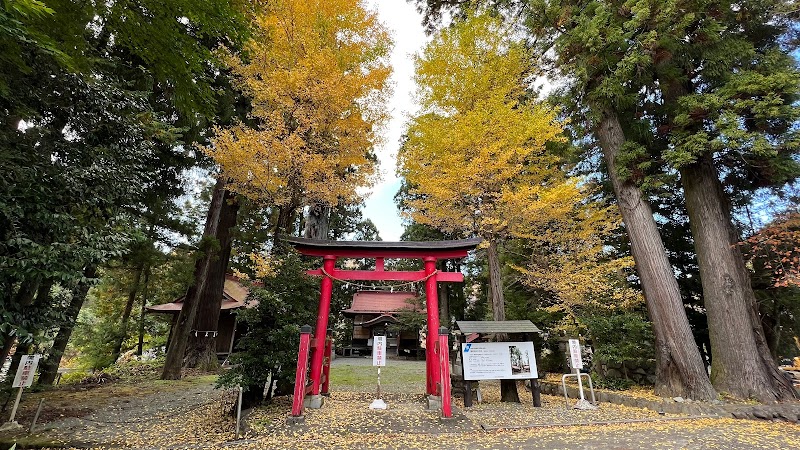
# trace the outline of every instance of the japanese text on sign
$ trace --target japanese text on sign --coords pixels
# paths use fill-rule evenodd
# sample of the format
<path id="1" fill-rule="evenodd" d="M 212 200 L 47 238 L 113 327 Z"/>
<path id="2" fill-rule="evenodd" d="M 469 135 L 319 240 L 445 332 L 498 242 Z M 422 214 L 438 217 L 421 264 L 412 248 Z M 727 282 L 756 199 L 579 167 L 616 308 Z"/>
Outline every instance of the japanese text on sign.
<path id="1" fill-rule="evenodd" d="M 569 339 L 570 360 L 572 369 L 582 369 L 583 367 L 582 359 L 581 354 L 581 348 L 580 343 L 578 339 Z"/>
<path id="2" fill-rule="evenodd" d="M 36 354 L 32 355 L 24 355 L 21 360 L 13 383 L 13 388 L 24 387 L 29 387 L 32 385 L 34 376 L 35 375 L 39 360 L 41 355 Z"/>
<path id="3" fill-rule="evenodd" d="M 527 379 L 538 378 L 533 342 L 495 342 L 491 343 L 463 343 L 461 354 L 463 359 L 464 379 L 469 380 L 514 379 Z"/>
<path id="4" fill-rule="evenodd" d="M 386 366 L 386 336 L 375 336 L 373 343 L 373 366 Z"/>

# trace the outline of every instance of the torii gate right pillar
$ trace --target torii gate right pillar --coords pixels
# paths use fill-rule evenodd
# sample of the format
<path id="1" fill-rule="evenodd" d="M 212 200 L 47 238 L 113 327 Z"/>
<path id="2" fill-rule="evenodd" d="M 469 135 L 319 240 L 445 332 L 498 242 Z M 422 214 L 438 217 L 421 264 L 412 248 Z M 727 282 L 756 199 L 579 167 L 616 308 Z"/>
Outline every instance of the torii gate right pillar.
<path id="1" fill-rule="evenodd" d="M 427 318 L 426 351 L 426 393 L 430 396 L 439 396 L 438 386 L 441 381 L 438 359 L 436 348 L 440 323 L 438 301 L 436 267 L 436 257 L 423 257 L 426 278 L 427 277 L 425 286 Z"/>

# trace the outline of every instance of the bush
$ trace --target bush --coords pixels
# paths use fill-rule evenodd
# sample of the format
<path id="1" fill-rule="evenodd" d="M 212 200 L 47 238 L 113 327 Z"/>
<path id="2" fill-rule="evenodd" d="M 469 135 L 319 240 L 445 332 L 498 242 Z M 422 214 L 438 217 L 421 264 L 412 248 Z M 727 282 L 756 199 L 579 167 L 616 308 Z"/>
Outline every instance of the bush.
<path id="1" fill-rule="evenodd" d="M 623 365 L 625 361 L 638 360 L 648 360 L 654 358 L 654 339 L 651 325 L 643 313 L 635 311 L 623 311 L 608 313 L 604 311 L 582 317 L 581 321 L 586 325 L 592 340 L 592 345 L 594 352 L 594 359 Z"/>
<path id="2" fill-rule="evenodd" d="M 276 269 L 275 276 L 263 279 L 263 287 L 251 286 L 248 301 L 259 301 L 255 308 L 239 310 L 237 319 L 248 331 L 239 342 L 230 360 L 234 367 L 219 378 L 218 385 L 228 387 L 242 386 L 245 390 L 246 403 L 250 405 L 260 402 L 262 389 L 271 375 L 278 393 L 291 393 L 295 375 L 300 327 L 305 324 L 314 325 L 316 305 L 319 297 L 318 281 L 305 274 L 307 268 L 297 254 L 292 253 L 284 258 Z"/>
<path id="3" fill-rule="evenodd" d="M 628 389 L 636 383 L 632 380 L 623 378 L 605 377 L 601 376 L 598 373 L 594 372 L 591 375 L 594 383 L 596 387 L 600 389 L 617 390 L 624 390 Z"/>

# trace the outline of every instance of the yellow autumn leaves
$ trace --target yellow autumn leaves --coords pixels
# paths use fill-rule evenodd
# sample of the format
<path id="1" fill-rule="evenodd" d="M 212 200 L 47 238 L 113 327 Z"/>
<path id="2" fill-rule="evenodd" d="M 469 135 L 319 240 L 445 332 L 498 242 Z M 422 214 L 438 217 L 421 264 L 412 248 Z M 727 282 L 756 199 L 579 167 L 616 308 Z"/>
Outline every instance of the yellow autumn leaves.
<path id="1" fill-rule="evenodd" d="M 376 170 L 372 149 L 378 139 L 375 131 L 386 118 L 384 103 L 388 90 L 390 36 L 373 12 L 368 12 L 358 0 L 276 0 L 268 3 L 256 18 L 253 36 L 247 44 L 245 56 L 226 54 L 224 59 L 236 77 L 238 87 L 251 101 L 251 123 L 217 129 L 211 145 L 201 149 L 217 162 L 228 181 L 228 188 L 253 199 L 272 205 L 282 205 L 287 203 L 336 205 L 338 201 L 355 201 L 357 188 L 369 187 L 375 180 Z"/>
<path id="2" fill-rule="evenodd" d="M 436 35 L 415 63 L 421 111 L 408 125 L 407 138 L 398 155 L 400 171 L 409 185 L 408 207 L 414 220 L 451 233 L 482 236 L 486 241 L 498 242 L 508 238 L 521 238 L 531 255 L 529 264 L 517 267 L 528 285 L 551 292 L 560 300 L 557 307 L 568 313 L 573 306 L 589 302 L 597 305 L 622 306 L 641 301 L 640 296 L 626 285 L 625 272 L 633 264 L 631 259 L 611 259 L 604 252 L 604 241 L 620 222 L 612 208 L 590 201 L 592 186 L 587 181 L 567 176 L 560 159 L 549 146 L 564 142 L 561 123 L 553 106 L 530 98 L 529 87 L 537 73 L 536 60 L 523 43 L 515 39 L 507 25 L 487 14 L 474 14 Z"/>
<path id="3" fill-rule="evenodd" d="M 591 183 L 567 175 L 552 147 L 565 142 L 556 107 L 531 98 L 530 86 L 539 71 L 529 50 L 500 20 L 478 13 L 438 33 L 415 61 L 421 111 L 408 125 L 407 136 L 398 155 L 399 171 L 410 187 L 408 206 L 415 221 L 452 233 L 483 236 L 488 242 L 520 237 L 526 243 L 531 263 L 517 268 L 528 285 L 555 293 L 563 306 L 601 298 L 623 305 L 639 298 L 625 287 L 624 273 L 633 261 L 608 259 L 602 243 L 620 222 L 610 208 L 590 201 Z M 265 5 L 256 17 L 254 33 L 243 55 L 224 54 L 223 58 L 236 77 L 237 87 L 250 99 L 252 110 L 248 122 L 217 129 L 210 145 L 201 149 L 217 162 L 227 180 L 227 188 L 271 206 L 329 204 L 358 200 L 357 192 L 375 182 L 377 164 L 372 151 L 379 138 L 377 132 L 385 119 L 391 40 L 387 31 L 359 0 L 276 0 Z"/>

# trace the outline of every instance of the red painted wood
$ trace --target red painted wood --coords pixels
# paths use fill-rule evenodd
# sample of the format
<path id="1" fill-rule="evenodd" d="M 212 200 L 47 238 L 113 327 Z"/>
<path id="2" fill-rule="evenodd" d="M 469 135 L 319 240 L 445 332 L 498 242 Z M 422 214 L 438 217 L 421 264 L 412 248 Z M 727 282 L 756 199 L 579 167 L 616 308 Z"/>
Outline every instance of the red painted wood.
<path id="1" fill-rule="evenodd" d="M 430 395 L 437 395 L 437 384 L 440 382 L 439 369 L 434 352 L 439 326 L 439 320 L 437 283 L 438 273 L 429 277 L 425 282 L 427 318 L 426 355 L 427 379 L 427 393 Z M 430 257 L 426 257 L 424 261 L 426 275 L 434 274 L 436 270 L 436 258 Z"/>
<path id="2" fill-rule="evenodd" d="M 376 258 L 376 271 L 380 271 L 381 272 L 385 270 L 385 260 L 383 257 L 380 257 Z"/>
<path id="3" fill-rule="evenodd" d="M 450 259 L 466 257 L 468 250 L 464 249 L 450 249 L 434 250 L 436 249 L 404 250 L 372 249 L 367 248 L 361 249 L 338 249 L 312 248 L 300 246 L 296 246 L 297 251 L 304 255 L 313 256 L 323 256 L 332 255 L 337 257 L 358 258 L 401 258 L 422 259 L 426 257 L 431 257 L 439 259 Z"/>
<path id="4" fill-rule="evenodd" d="M 327 272 L 335 278 L 342 280 L 385 281 L 420 281 L 428 274 L 424 271 L 373 271 L 351 270 L 338 270 L 336 269 L 332 272 Z M 439 272 L 437 275 L 437 281 L 442 282 L 463 282 L 464 278 L 463 274 L 459 272 Z M 307 275 L 318 276 L 324 276 L 321 269 L 307 270 Z"/>
<path id="5" fill-rule="evenodd" d="M 451 392 L 450 377 L 449 354 L 449 347 L 447 329 L 443 328 L 440 331 L 438 338 L 438 346 L 440 373 L 441 398 L 442 402 L 442 416 L 446 418 L 452 417 Z M 441 331 L 446 332 L 443 335 Z"/>
<path id="6" fill-rule="evenodd" d="M 321 289 L 319 306 L 315 332 L 315 336 L 321 339 L 326 335 L 327 331 L 333 282 L 330 277 L 323 277 L 321 281 Z M 325 347 L 321 345 L 314 347 L 311 360 L 311 367 L 312 395 L 318 395 L 320 392 L 320 387 L 322 371 L 323 359 Z M 325 255 L 323 265 L 326 272 L 330 273 L 334 272 L 336 256 Z"/>
<path id="7" fill-rule="evenodd" d="M 328 335 L 325 342 L 326 342 L 325 349 L 323 365 L 323 381 L 321 389 L 321 393 L 325 394 L 329 393 L 330 377 L 330 371 L 331 357 L 333 344 L 333 340 L 332 336 Z"/>
<path id="8" fill-rule="evenodd" d="M 303 408 L 305 392 L 306 376 L 308 365 L 308 360 L 311 336 L 310 332 L 301 332 L 298 356 L 298 361 L 296 369 L 296 375 L 292 411 L 292 416 L 301 416 L 303 413 Z"/>

